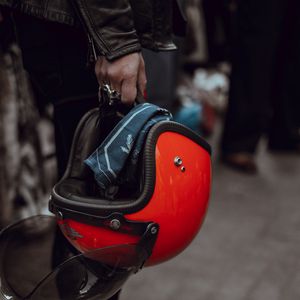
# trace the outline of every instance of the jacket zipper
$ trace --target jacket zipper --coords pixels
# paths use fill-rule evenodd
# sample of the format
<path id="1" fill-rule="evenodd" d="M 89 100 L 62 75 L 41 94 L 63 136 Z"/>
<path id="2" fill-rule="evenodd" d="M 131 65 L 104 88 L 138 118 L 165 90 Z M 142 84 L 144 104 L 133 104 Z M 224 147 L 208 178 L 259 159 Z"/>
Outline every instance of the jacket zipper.
<path id="1" fill-rule="evenodd" d="M 95 46 L 94 41 L 90 35 L 91 34 L 87 33 L 88 41 L 88 59 L 89 63 L 95 63 L 93 62 L 97 61 L 98 57 L 97 55 Z"/>

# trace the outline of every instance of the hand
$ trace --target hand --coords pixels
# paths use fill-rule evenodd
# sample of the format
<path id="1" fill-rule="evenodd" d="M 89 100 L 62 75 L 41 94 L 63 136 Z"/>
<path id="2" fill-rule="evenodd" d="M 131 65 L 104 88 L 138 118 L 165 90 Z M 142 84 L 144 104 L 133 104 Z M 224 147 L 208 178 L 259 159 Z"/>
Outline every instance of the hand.
<path id="1" fill-rule="evenodd" d="M 95 65 L 95 72 L 100 86 L 105 83 L 109 84 L 112 89 L 115 90 L 121 94 L 121 101 L 125 104 L 132 104 L 135 100 L 137 96 L 137 93 L 141 93 L 143 95 L 146 88 L 146 79 L 145 66 L 143 58 L 141 53 L 133 53 L 124 56 L 120 58 L 113 61 L 109 61 L 104 57 L 99 57 Z"/>

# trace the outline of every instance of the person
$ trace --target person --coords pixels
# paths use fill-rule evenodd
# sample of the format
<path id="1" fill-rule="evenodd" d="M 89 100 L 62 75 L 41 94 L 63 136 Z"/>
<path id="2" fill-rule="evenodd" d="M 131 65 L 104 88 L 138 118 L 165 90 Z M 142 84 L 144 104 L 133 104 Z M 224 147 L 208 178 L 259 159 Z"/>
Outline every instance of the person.
<path id="1" fill-rule="evenodd" d="M 300 117 L 299 94 L 297 74 L 299 70 L 299 54 L 300 46 L 298 37 L 300 29 L 300 23 L 295 11 L 296 4 L 295 0 L 285 1 L 281 0 L 271 1 L 246 0 L 238 2 L 237 25 L 237 38 L 234 45 L 232 74 L 228 108 L 221 143 L 222 161 L 228 165 L 247 173 L 256 173 L 255 153 L 259 141 L 262 135 L 266 134 L 268 141 L 268 149 L 272 151 L 280 151 L 285 150 L 292 151 L 299 150 L 300 142 Z"/>
<path id="2" fill-rule="evenodd" d="M 13 9 L 18 41 L 23 53 L 24 68 L 28 71 L 38 103 L 50 102 L 54 103 L 54 116 L 59 174 L 64 170 L 74 130 L 81 116 L 89 109 L 97 105 L 98 85 L 108 82 L 113 89 L 120 93 L 122 102 L 128 104 L 133 103 L 138 93 L 143 94 L 146 87 L 146 78 L 144 61 L 140 51 L 142 46 L 154 50 L 172 50 L 176 49 L 171 39 L 171 0 L 163 3 L 156 0 L 152 7 L 145 1 L 127 1 L 123 0 L 115 1 L 103 1 L 100 5 L 92 1 L 54 1 L 47 3 L 41 3 L 35 0 L 15 1 L 0 1 L 0 7 L 8 7 Z M 86 68 L 86 58 L 92 54 L 97 57 L 95 63 L 96 78 L 91 68 Z M 147 10 L 148 18 L 142 17 Z"/>
<path id="3" fill-rule="evenodd" d="M 28 72 L 37 104 L 42 108 L 45 103 L 52 102 L 54 109 L 53 123 L 55 128 L 56 150 L 58 169 L 58 176 L 61 177 L 66 167 L 73 136 L 77 125 L 82 116 L 90 109 L 98 106 L 98 88 L 104 84 L 109 84 L 111 89 L 117 92 L 125 105 L 132 105 L 139 94 L 143 95 L 146 88 L 146 80 L 145 65 L 141 52 L 142 47 L 157 51 L 168 51 L 177 49 L 172 40 L 172 7 L 175 2 L 171 0 L 163 1 L 117 0 L 113 1 L 107 0 L 102 1 L 74 0 L 51 1 L 41 2 L 37 0 L 28 0 L 12 1 L 0 0 L 0 8 L 3 20 L 12 16 L 18 43 L 22 51 L 24 68 Z M 117 295 L 110 299 L 119 299 Z M 62 236 L 57 236 L 58 243 Z"/>

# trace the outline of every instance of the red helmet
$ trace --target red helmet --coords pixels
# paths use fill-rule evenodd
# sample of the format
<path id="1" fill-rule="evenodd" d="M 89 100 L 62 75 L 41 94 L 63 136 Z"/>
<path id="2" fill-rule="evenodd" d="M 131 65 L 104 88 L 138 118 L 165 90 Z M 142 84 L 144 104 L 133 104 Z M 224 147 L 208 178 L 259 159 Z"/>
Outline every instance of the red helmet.
<path id="1" fill-rule="evenodd" d="M 158 123 L 151 128 L 145 140 L 142 158 L 139 164 L 138 184 L 135 190 L 118 195 L 116 199 L 110 200 L 100 195 L 96 184 L 89 169 L 82 163 L 96 148 L 100 144 L 101 122 L 99 122 L 99 109 L 94 109 L 86 114 L 81 121 L 76 131 L 66 172 L 61 180 L 53 189 L 50 204 L 50 209 L 57 217 L 59 226 L 70 243 L 83 253 L 92 253 L 95 249 L 122 244 L 133 244 L 148 251 L 148 259 L 142 263 L 148 266 L 160 263 L 170 259 L 184 250 L 194 238 L 198 232 L 203 222 L 207 210 L 211 183 L 211 169 L 210 146 L 198 135 L 184 126 L 171 121 L 163 121 Z"/>

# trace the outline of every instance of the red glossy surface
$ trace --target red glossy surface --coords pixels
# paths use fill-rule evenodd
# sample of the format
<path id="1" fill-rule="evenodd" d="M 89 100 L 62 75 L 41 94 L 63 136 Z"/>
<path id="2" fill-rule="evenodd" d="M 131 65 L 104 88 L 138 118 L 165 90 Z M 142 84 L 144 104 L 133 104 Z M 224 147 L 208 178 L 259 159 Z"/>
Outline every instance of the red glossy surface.
<path id="1" fill-rule="evenodd" d="M 184 136 L 171 132 L 166 132 L 161 135 L 158 140 L 156 150 L 156 184 L 154 193 L 152 199 L 144 209 L 134 214 L 125 216 L 127 219 L 136 220 L 150 220 L 159 223 L 160 227 L 159 235 L 152 254 L 147 264 L 152 265 L 167 260 L 181 252 L 193 239 L 198 232 L 204 219 L 207 209 L 211 183 L 211 164 L 210 155 L 200 146 Z M 181 171 L 180 167 L 175 166 L 174 159 L 178 155 L 182 160 L 182 164 L 185 168 L 185 172 Z"/>
<path id="2" fill-rule="evenodd" d="M 156 183 L 153 197 L 145 207 L 137 213 L 125 215 L 128 220 L 149 222 L 150 221 L 158 223 L 160 227 L 159 234 L 151 256 L 146 265 L 153 265 L 169 259 L 183 251 L 193 239 L 200 229 L 206 213 L 210 191 L 211 181 L 211 163 L 210 156 L 207 151 L 197 144 L 184 136 L 171 132 L 166 132 L 161 134 L 157 141 L 156 150 Z M 59 223 L 63 231 L 74 236 L 72 243 L 79 250 L 83 252 L 118 244 L 138 243 L 139 237 L 120 233 L 100 227 L 92 226 L 70 220 L 65 220 Z M 179 156 L 182 160 L 182 165 L 177 167 L 174 163 L 174 157 Z M 185 166 L 185 172 L 181 171 L 181 166 Z"/>
<path id="3" fill-rule="evenodd" d="M 78 222 L 70 219 L 67 219 L 59 222 L 61 229 L 68 239 L 73 236 L 71 243 L 80 251 L 84 253 L 89 251 L 119 244 L 129 244 L 136 243 L 140 238 L 139 236 L 127 235 L 108 229 L 101 227 L 94 226 Z"/>

